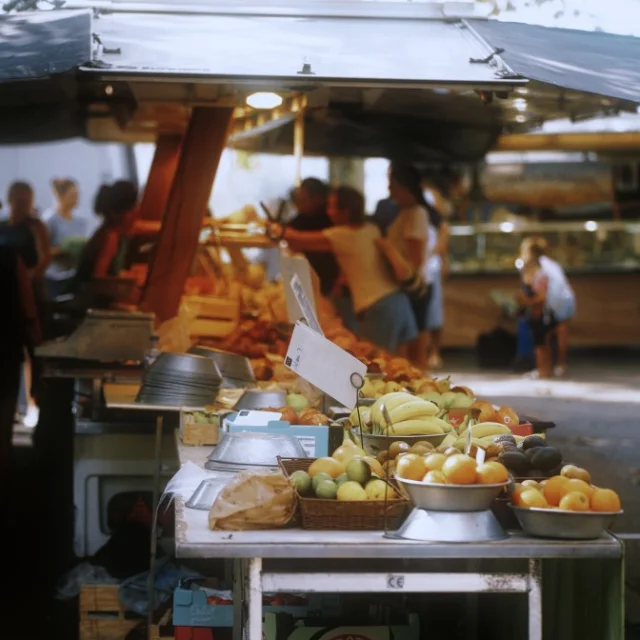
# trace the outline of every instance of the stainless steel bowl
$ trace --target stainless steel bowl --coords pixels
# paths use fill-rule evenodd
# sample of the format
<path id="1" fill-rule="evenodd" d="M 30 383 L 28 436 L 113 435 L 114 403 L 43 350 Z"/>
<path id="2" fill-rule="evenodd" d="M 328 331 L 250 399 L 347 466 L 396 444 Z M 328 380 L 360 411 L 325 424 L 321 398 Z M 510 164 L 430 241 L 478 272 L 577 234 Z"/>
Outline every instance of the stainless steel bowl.
<path id="1" fill-rule="evenodd" d="M 248 389 L 243 394 L 234 407 L 235 411 L 246 410 L 251 410 L 274 409 L 283 408 L 286 404 L 286 393 L 282 391 L 265 391 L 257 389 Z"/>
<path id="2" fill-rule="evenodd" d="M 609 513 L 581 512 L 575 512 L 552 509 L 524 508 L 510 505 L 514 512 L 523 530 L 527 534 L 535 537 L 572 540 L 588 540 L 600 538 L 605 531 L 611 527 L 616 517 L 624 511 Z"/>
<path id="3" fill-rule="evenodd" d="M 378 435 L 363 433 L 361 437 L 363 442 L 364 448 L 367 452 L 376 455 L 381 451 L 388 450 L 391 444 L 399 441 L 407 443 L 410 446 L 422 441 L 428 442 L 435 447 L 441 444 L 447 434 L 406 436 Z"/>
<path id="4" fill-rule="evenodd" d="M 185 505 L 188 508 L 200 510 L 209 510 L 222 489 L 235 477 L 231 475 L 226 476 L 209 478 L 202 481 Z"/>
<path id="5" fill-rule="evenodd" d="M 473 512 L 489 510 L 495 498 L 501 493 L 508 483 L 485 485 L 454 485 L 432 484 L 395 477 L 397 482 L 408 495 L 416 507 L 430 511 L 451 512 Z"/>
<path id="6" fill-rule="evenodd" d="M 307 457 L 304 449 L 297 438 L 288 435 L 245 432 L 236 432 L 232 433 L 226 433 L 210 455 L 205 465 L 206 469 L 229 472 L 255 468 L 267 468 L 272 469 L 278 466 L 277 457 L 294 458 L 303 458 Z"/>
<path id="7" fill-rule="evenodd" d="M 187 374 L 195 376 L 211 378 L 219 380 L 221 377 L 215 362 L 210 359 L 199 355 L 168 352 L 162 352 L 150 367 L 148 372 L 161 373 L 170 375 L 173 373 L 180 374 L 184 377 Z"/>
<path id="8" fill-rule="evenodd" d="M 249 359 L 243 356 L 236 354 L 199 345 L 190 348 L 189 353 L 208 358 L 215 362 L 219 371 L 223 378 L 235 381 L 255 382 L 255 376 Z"/>

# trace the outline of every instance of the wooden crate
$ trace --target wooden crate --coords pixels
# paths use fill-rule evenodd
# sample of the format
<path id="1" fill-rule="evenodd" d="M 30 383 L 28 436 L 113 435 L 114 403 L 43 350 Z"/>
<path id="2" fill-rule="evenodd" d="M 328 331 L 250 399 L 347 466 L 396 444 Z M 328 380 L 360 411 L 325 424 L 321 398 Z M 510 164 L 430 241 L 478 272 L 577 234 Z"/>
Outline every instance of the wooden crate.
<path id="1" fill-rule="evenodd" d="M 154 616 L 154 620 L 148 636 L 148 640 L 174 640 L 174 628 L 172 622 L 172 600 L 170 599 L 155 612 Z"/>
<path id="2" fill-rule="evenodd" d="M 140 616 L 125 610 L 118 599 L 118 585 L 86 585 L 81 588 L 79 606 L 79 640 L 123 640 L 130 631 L 141 622 Z"/>

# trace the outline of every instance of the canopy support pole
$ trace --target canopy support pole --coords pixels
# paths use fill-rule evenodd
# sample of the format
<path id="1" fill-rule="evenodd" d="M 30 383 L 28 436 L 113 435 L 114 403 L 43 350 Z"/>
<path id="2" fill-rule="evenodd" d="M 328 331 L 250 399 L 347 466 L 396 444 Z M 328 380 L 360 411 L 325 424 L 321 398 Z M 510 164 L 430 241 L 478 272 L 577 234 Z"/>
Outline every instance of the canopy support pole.
<path id="1" fill-rule="evenodd" d="M 183 142 L 174 177 L 164 209 L 163 221 L 142 297 L 141 306 L 143 310 L 155 313 L 157 325 L 177 315 L 186 280 L 196 254 L 199 237 L 221 155 L 227 141 L 233 112 L 232 107 L 194 108 Z"/>
<path id="2" fill-rule="evenodd" d="M 183 138 L 182 134 L 161 134 L 158 138 L 152 163 L 144 191 L 140 209 L 140 217 L 144 220 L 161 220 L 167 202 L 178 164 Z"/>

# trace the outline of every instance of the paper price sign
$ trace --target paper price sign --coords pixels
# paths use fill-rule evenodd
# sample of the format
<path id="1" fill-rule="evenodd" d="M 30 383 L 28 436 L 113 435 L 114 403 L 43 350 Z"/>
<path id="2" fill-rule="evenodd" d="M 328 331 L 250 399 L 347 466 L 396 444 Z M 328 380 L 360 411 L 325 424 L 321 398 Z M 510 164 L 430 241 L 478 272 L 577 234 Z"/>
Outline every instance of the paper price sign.
<path id="1" fill-rule="evenodd" d="M 298 274 L 294 274 L 290 283 L 292 290 L 304 317 L 309 327 L 313 329 L 322 335 L 324 335 L 315 314 L 314 309 L 305 292 Z"/>
<path id="2" fill-rule="evenodd" d="M 302 323 L 298 322 L 295 326 L 285 359 L 285 365 L 302 378 L 342 404 L 349 409 L 353 409 L 356 403 L 357 390 L 352 383 L 353 373 L 363 381 L 367 370 L 367 366 L 353 356 L 336 345 L 321 334 Z"/>

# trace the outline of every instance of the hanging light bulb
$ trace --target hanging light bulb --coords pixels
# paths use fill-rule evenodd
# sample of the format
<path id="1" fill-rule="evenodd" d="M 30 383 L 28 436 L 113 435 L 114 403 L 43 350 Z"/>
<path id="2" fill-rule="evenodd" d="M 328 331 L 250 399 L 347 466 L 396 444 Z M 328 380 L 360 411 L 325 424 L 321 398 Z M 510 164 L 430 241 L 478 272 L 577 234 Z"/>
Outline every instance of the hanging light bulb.
<path id="1" fill-rule="evenodd" d="M 284 99 L 278 94 L 271 92 L 257 92 L 249 95 L 246 99 L 247 105 L 255 109 L 273 109 L 280 106 Z"/>

